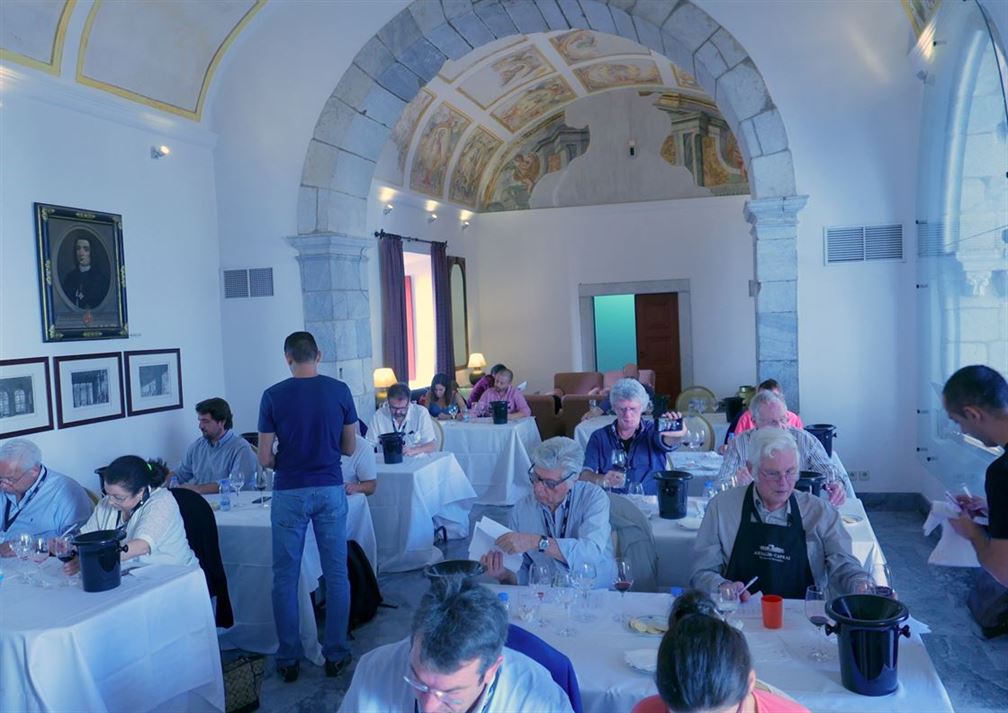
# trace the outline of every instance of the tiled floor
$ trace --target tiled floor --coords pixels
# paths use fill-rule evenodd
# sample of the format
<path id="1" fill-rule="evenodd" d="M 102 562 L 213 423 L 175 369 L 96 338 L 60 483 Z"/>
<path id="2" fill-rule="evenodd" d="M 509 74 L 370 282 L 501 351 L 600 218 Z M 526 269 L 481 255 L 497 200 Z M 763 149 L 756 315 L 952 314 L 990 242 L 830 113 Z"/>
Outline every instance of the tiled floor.
<path id="1" fill-rule="evenodd" d="M 929 566 L 926 560 L 936 540 L 924 538 L 921 531 L 923 519 L 917 512 L 872 511 L 870 517 L 891 566 L 896 589 L 914 617 L 929 625 L 933 632 L 923 638 L 958 713 L 999 713 L 1008 710 L 1008 635 L 989 641 L 982 639 L 965 606 L 970 574 L 962 570 Z M 339 679 L 327 679 L 320 668 L 304 662 L 298 683 L 286 685 L 270 670 L 262 692 L 262 710 L 271 713 L 304 713 L 337 708 L 354 672 L 349 668 Z M 398 605 L 397 609 L 381 609 L 375 620 L 357 630 L 352 645 L 355 659 L 376 646 L 402 638 L 408 630 L 412 613 L 427 585 L 419 572 L 381 576 L 380 584 L 385 600 Z M 452 541 L 445 552 L 450 557 L 464 556 L 466 544 Z"/>

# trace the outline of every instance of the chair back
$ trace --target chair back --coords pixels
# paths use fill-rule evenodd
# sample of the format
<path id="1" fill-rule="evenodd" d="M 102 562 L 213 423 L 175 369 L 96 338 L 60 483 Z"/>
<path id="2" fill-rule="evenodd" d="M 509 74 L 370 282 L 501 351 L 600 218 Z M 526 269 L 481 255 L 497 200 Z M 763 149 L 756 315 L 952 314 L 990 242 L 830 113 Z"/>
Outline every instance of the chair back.
<path id="1" fill-rule="evenodd" d="M 559 399 L 552 394 L 530 394 L 525 397 L 537 425 L 541 440 L 564 434 L 564 430 L 558 412 L 557 406 Z"/>
<path id="2" fill-rule="evenodd" d="M 175 499 L 182 517 L 188 543 L 196 556 L 205 575 L 210 596 L 216 598 L 216 623 L 218 627 L 228 628 L 234 624 L 233 612 L 228 591 L 227 582 L 220 551 L 217 526 L 213 511 L 206 499 L 198 493 L 184 488 L 174 488 L 169 491 Z"/>
<path id="3" fill-rule="evenodd" d="M 435 439 L 437 443 L 437 450 L 442 452 L 444 443 L 444 432 L 441 423 L 437 419 L 431 418 L 435 434 Z"/>
<path id="4" fill-rule="evenodd" d="M 703 386 L 695 385 L 685 389 L 677 396 L 675 404 L 676 410 L 682 413 L 687 413 L 690 409 L 690 403 L 693 401 L 699 401 L 703 402 L 702 412 L 715 412 L 719 402 L 714 393 L 708 388 Z"/>
<path id="5" fill-rule="evenodd" d="M 578 681 L 573 666 L 568 657 L 534 634 L 513 624 L 508 624 L 508 634 L 505 646 L 532 659 L 544 667 L 548 671 L 555 682 L 567 693 L 574 713 L 582 713 L 583 709 Z"/>
<path id="6" fill-rule="evenodd" d="M 627 560 L 630 564 L 634 577 L 634 591 L 657 591 L 657 553 L 652 528 L 647 516 L 628 498 L 619 494 L 609 493 L 610 505 L 610 525 L 615 536 L 615 557 Z"/>
<path id="7" fill-rule="evenodd" d="M 599 372 L 559 372 L 554 374 L 554 389 L 559 391 L 561 396 L 571 394 L 587 394 L 593 389 L 601 389 L 602 385 L 602 374 Z"/>

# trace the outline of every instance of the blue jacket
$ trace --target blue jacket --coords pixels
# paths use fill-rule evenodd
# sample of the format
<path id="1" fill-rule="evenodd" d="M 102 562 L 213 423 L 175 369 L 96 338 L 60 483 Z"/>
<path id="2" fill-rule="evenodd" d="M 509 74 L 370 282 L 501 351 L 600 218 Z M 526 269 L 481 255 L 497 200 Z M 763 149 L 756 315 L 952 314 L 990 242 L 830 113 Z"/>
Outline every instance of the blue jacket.
<path id="1" fill-rule="evenodd" d="M 643 482 L 645 493 L 651 495 L 657 494 L 657 482 L 650 476 L 653 472 L 666 470 L 666 454 L 678 448 L 678 444 L 669 446 L 665 444 L 656 429 L 655 421 L 642 420 L 629 449 L 626 469 L 627 483 Z M 614 449 L 623 447 L 617 435 L 614 423 L 598 429 L 591 434 L 586 449 L 584 467 L 599 473 L 605 473 L 611 469 L 611 454 Z M 613 492 L 627 492 L 625 488 Z"/>

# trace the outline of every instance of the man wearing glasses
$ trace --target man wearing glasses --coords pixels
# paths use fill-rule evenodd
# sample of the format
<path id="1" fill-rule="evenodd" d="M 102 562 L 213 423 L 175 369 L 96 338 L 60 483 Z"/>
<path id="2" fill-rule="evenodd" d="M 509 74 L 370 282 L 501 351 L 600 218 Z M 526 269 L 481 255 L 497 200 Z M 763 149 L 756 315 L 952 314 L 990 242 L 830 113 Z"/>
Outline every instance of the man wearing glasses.
<path id="1" fill-rule="evenodd" d="M 14 556 L 10 543 L 25 533 L 34 537 L 52 537 L 61 535 L 72 526 L 86 521 L 91 513 L 92 504 L 84 488 L 71 478 L 47 469 L 41 462 L 41 453 L 36 445 L 26 439 L 12 439 L 0 446 L 0 545 L 0 557 Z"/>
<path id="2" fill-rule="evenodd" d="M 390 433 L 401 433 L 404 439 L 403 455 L 408 456 L 431 453 L 437 450 L 437 442 L 430 414 L 426 407 L 410 402 L 410 389 L 405 383 L 397 383 L 389 388 L 387 400 L 374 414 L 368 432 L 373 443 L 378 443 L 379 435 Z"/>
<path id="3" fill-rule="evenodd" d="M 545 668 L 519 652 L 504 647 L 508 631 L 507 613 L 495 593 L 474 583 L 457 578 L 435 583 L 421 601 L 412 623 L 411 635 L 402 641 L 377 648 L 362 657 L 340 708 L 348 713 L 383 713 L 387 711 L 437 713 L 513 713 L 549 711 L 568 713 L 572 710 L 567 694 L 555 683 Z"/>
<path id="4" fill-rule="evenodd" d="M 694 565 L 691 582 L 694 588 L 709 592 L 725 582 L 735 582 L 739 590 L 754 577 L 759 577 L 741 596 L 743 602 L 755 591 L 803 600 L 808 586 L 829 584 L 845 592 L 854 591 L 858 583 L 866 580 L 867 574 L 852 553 L 851 538 L 842 525 L 839 513 L 822 499 L 794 489 L 799 475 L 798 447 L 790 433 L 781 429 L 763 428 L 754 431 L 748 449 L 749 467 L 756 479 L 747 487 L 737 487 L 716 496 L 707 509 L 694 546 Z"/>
<path id="5" fill-rule="evenodd" d="M 542 442 L 531 454 L 532 466 L 529 473 L 533 492 L 514 504 L 509 519 L 509 528 L 514 531 L 501 536 L 495 541 L 499 551 L 488 552 L 481 559 L 489 575 L 506 584 L 527 584 L 532 565 L 545 567 L 550 576 L 557 573 L 574 571 L 582 563 L 590 563 L 596 568 L 596 584 L 606 588 L 615 578 L 615 564 L 609 518 L 609 502 L 607 494 L 596 485 L 577 479 L 583 467 L 583 451 L 574 440 L 564 437 L 555 437 Z M 522 555 L 522 566 L 517 573 L 504 567 L 502 553 Z"/>

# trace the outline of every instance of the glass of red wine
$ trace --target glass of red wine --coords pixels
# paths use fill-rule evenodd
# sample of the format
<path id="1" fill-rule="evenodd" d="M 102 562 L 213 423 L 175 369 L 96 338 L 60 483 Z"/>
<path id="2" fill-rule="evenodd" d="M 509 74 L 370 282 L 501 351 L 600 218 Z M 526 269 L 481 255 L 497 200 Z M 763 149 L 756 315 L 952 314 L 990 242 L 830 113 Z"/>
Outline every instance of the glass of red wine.
<path id="1" fill-rule="evenodd" d="M 620 610 L 614 621 L 625 622 L 625 594 L 632 588 L 633 582 L 633 573 L 629 561 L 622 559 L 616 559 L 616 574 L 614 582 L 614 588 L 620 592 Z"/>
<path id="2" fill-rule="evenodd" d="M 807 587 L 805 598 L 805 612 L 807 617 L 811 623 L 821 630 L 828 622 L 825 612 L 825 591 L 817 585 Z M 820 662 L 827 660 L 829 656 L 818 642 L 810 654 L 810 658 L 815 661 Z"/>
<path id="3" fill-rule="evenodd" d="M 73 559 L 76 555 L 67 537 L 62 536 L 50 538 L 48 545 L 50 553 L 64 563 L 68 562 Z"/>

